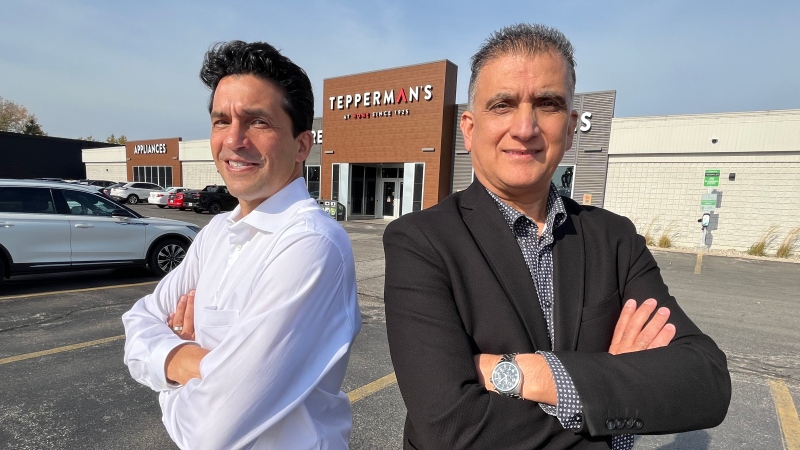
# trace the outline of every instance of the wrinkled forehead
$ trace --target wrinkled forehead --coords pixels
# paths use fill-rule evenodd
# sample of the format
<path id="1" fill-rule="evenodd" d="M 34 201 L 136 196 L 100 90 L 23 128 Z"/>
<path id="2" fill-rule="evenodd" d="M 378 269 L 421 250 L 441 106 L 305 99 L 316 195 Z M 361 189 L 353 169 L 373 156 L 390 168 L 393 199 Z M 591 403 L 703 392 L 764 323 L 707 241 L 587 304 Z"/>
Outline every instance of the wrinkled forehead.
<path id="1" fill-rule="evenodd" d="M 542 59 L 537 57 L 544 55 L 555 57 L 561 64 L 564 72 L 564 81 L 567 95 L 571 106 L 574 98 L 575 85 L 574 72 L 570 67 L 565 57 L 555 50 L 530 51 L 524 50 L 511 50 L 497 53 L 487 58 L 481 66 L 476 68 L 477 72 L 472 72 L 471 82 L 469 88 L 470 101 L 474 101 L 474 95 L 481 78 L 487 67 L 502 64 L 503 60 L 518 59 L 528 60 L 531 64 L 543 64 Z"/>

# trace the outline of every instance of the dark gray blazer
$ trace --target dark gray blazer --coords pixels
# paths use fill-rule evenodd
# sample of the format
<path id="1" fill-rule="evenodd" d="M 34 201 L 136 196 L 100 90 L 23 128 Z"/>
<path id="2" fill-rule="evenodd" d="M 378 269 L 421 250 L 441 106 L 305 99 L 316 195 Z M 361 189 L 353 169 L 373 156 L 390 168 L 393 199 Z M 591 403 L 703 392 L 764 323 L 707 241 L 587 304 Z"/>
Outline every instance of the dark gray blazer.
<path id="1" fill-rule="evenodd" d="M 546 325 L 532 279 L 516 240 L 493 200 L 477 181 L 466 190 L 452 195 L 432 208 L 401 217 L 388 226 L 383 237 L 386 260 L 385 304 L 389 345 L 399 387 L 408 410 L 404 435 L 404 448 L 455 449 L 609 448 L 611 435 L 623 433 L 671 433 L 716 426 L 725 418 L 732 391 L 725 356 L 708 336 L 704 335 L 679 307 L 661 278 L 656 262 L 629 220 L 599 208 L 582 206 L 564 197 L 568 218 L 555 232 L 554 261 L 554 350 L 547 339 Z M 478 381 L 472 355 L 487 353 L 533 352 L 553 349 L 573 379 L 584 406 L 583 424 L 579 430 L 564 430 L 557 419 L 544 413 L 536 402 L 508 398 L 485 390 Z M 607 351 L 624 301 L 631 298 L 641 302 L 651 297 L 671 310 L 670 322 L 677 327 L 677 335 L 668 347 L 612 357 Z"/>

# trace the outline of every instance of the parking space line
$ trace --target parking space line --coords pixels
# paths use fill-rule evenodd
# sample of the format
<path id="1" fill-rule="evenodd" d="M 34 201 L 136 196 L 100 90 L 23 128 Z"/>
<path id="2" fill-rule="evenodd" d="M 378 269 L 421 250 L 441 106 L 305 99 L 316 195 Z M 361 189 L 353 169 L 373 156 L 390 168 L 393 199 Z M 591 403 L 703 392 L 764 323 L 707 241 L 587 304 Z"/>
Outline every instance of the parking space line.
<path id="1" fill-rule="evenodd" d="M 351 404 L 355 403 L 383 389 L 396 383 L 396 376 L 394 372 L 360 387 L 355 389 L 347 394 L 350 400 Z"/>
<path id="2" fill-rule="evenodd" d="M 701 251 L 697 253 L 697 257 L 696 264 L 694 271 L 694 274 L 701 274 L 702 263 L 703 255 L 702 251 Z"/>
<path id="3" fill-rule="evenodd" d="M 80 349 L 91 346 L 97 345 L 122 339 L 126 336 L 120 334 L 119 336 L 115 336 L 91 341 L 79 343 L 47 350 L 8 357 L 0 359 L 0 365 L 53 354 Z"/>
<path id="4" fill-rule="evenodd" d="M 800 419 L 792 398 L 787 386 L 783 381 L 775 379 L 770 379 L 769 384 L 776 408 L 780 426 L 782 431 L 784 446 L 785 450 L 800 450 Z"/>
<path id="5" fill-rule="evenodd" d="M 49 295 L 63 294 L 94 291 L 139 286 L 158 283 L 158 281 L 149 281 L 151 282 L 134 283 L 130 284 L 107 286 L 101 287 L 87 288 L 59 291 L 52 291 L 40 293 L 28 294 L 0 297 L 0 301 L 15 299 L 19 298 L 34 297 Z"/>

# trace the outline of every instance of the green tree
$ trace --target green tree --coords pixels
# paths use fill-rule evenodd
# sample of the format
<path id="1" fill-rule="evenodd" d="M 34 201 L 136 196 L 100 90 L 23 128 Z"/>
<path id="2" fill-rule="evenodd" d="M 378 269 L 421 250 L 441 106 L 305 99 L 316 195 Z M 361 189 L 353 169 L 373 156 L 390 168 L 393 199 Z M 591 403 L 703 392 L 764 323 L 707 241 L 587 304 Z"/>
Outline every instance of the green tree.
<path id="1" fill-rule="evenodd" d="M 36 119 L 35 115 L 31 115 L 26 122 L 22 131 L 23 134 L 30 135 L 47 136 L 47 132 L 46 134 Z"/>
<path id="2" fill-rule="evenodd" d="M 0 131 L 20 133 L 24 130 L 26 124 L 31 116 L 25 107 L 14 102 L 0 97 Z"/>
<path id="3" fill-rule="evenodd" d="M 114 134 L 111 134 L 110 136 L 106 138 L 105 142 L 111 144 L 124 145 L 127 141 L 127 139 L 125 135 L 120 135 L 120 137 L 116 138 Z"/>

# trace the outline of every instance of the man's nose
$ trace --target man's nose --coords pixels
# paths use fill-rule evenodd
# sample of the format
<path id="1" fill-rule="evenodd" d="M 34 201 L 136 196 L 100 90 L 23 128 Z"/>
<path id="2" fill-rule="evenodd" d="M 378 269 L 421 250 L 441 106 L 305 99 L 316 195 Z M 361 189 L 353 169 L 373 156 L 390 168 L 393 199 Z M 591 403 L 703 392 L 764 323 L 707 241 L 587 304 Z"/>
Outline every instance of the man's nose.
<path id="1" fill-rule="evenodd" d="M 515 112 L 511 126 L 510 132 L 512 136 L 520 140 L 526 141 L 531 139 L 540 133 L 536 111 L 534 108 L 529 108 L 521 107 Z"/>
<path id="2" fill-rule="evenodd" d="M 246 148 L 249 144 L 249 140 L 247 134 L 247 127 L 237 121 L 233 121 L 226 130 L 225 143 L 228 148 L 233 149 Z"/>

